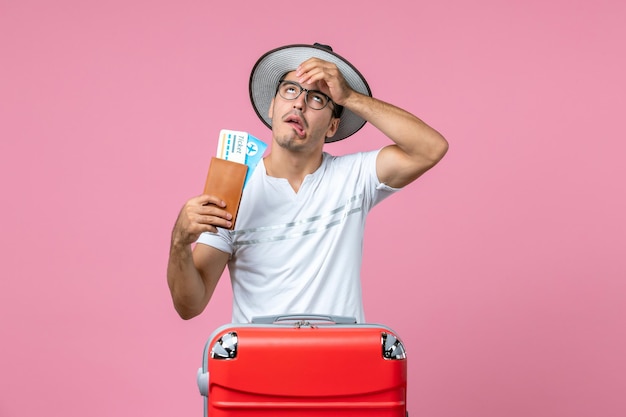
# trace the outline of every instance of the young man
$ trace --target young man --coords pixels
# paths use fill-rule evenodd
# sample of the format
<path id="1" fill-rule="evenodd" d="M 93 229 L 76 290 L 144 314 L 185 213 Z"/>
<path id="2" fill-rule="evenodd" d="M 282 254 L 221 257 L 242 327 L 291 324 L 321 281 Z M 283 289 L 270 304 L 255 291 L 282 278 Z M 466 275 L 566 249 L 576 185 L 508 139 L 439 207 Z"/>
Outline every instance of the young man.
<path id="1" fill-rule="evenodd" d="M 447 151 L 447 142 L 439 133 L 408 112 L 371 97 L 369 86 L 363 77 L 350 63 L 326 45 L 287 45 L 273 50 L 260 57 L 253 69 L 250 80 L 250 94 L 253 107 L 263 122 L 272 129 L 271 151 L 257 167 L 248 181 L 241 200 L 235 230 L 230 230 L 232 215 L 221 200 L 210 193 L 192 198 L 182 208 L 173 230 L 167 276 L 175 308 L 182 318 L 187 319 L 197 316 L 205 309 L 227 264 L 233 290 L 233 322 L 248 322 L 255 316 L 301 313 L 349 316 L 364 321 L 360 281 L 363 235 L 366 215 L 373 206 L 416 179 L 439 161 Z M 379 150 L 334 157 L 323 151 L 324 143 L 345 139 L 360 129 L 367 121 L 391 140 L 391 144 Z"/>

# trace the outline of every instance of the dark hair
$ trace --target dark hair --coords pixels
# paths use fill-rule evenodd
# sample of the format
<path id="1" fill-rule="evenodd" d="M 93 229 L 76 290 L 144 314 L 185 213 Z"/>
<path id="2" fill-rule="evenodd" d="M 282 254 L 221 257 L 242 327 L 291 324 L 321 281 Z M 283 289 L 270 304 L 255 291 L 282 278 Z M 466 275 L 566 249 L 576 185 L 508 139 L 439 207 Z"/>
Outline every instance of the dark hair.
<path id="1" fill-rule="evenodd" d="M 333 100 L 332 105 L 333 103 L 333 107 L 332 114 L 333 112 L 333 117 L 338 118 L 340 118 L 343 112 L 344 108 L 343 106 L 336 104 Z"/>

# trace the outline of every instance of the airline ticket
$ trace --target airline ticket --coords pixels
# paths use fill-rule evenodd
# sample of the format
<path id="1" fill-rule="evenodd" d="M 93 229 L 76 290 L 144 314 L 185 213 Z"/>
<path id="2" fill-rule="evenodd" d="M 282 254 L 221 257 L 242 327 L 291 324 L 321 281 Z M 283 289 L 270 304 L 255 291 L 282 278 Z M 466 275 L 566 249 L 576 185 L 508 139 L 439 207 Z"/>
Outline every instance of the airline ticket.
<path id="1" fill-rule="evenodd" d="M 218 147 L 216 156 L 219 158 L 248 165 L 248 171 L 244 185 L 244 187 L 255 168 L 262 158 L 267 146 L 264 142 L 246 132 L 222 129 L 219 136 Z"/>

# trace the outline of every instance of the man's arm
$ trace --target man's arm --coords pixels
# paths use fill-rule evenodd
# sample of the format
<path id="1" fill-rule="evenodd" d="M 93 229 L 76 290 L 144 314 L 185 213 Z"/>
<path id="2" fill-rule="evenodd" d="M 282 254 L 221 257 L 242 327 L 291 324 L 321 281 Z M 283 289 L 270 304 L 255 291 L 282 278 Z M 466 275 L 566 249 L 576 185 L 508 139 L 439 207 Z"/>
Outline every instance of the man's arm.
<path id="1" fill-rule="evenodd" d="M 316 58 L 311 58 L 300 65 L 296 72 L 300 83 L 320 82 L 321 89 L 332 98 L 334 102 L 347 108 L 373 125 L 395 143 L 380 150 L 377 160 L 377 172 L 379 180 L 391 187 L 400 188 L 410 183 L 436 164 L 446 154 L 449 145 L 442 135 L 415 116 L 405 110 L 371 97 L 359 93 L 350 88 L 336 65 Z"/>
<path id="2" fill-rule="evenodd" d="M 198 243 L 192 252 L 191 246 L 204 231 L 217 232 L 216 227 L 230 227 L 231 215 L 222 209 L 224 205 L 223 201 L 207 195 L 190 199 L 181 210 L 172 233 L 171 243 L 167 271 L 167 279 L 175 309 L 183 319 L 189 319 L 198 315 L 204 310 L 210 299 L 224 270 L 229 258 L 229 254 L 209 246 Z"/>
<path id="3" fill-rule="evenodd" d="M 376 99 L 354 92 L 346 102 L 345 106 L 369 122 L 395 143 L 380 150 L 377 160 L 377 174 L 380 181 L 391 187 L 401 188 L 412 182 L 440 161 L 448 150 L 448 144 L 442 135 L 415 116 L 400 108 Z"/>

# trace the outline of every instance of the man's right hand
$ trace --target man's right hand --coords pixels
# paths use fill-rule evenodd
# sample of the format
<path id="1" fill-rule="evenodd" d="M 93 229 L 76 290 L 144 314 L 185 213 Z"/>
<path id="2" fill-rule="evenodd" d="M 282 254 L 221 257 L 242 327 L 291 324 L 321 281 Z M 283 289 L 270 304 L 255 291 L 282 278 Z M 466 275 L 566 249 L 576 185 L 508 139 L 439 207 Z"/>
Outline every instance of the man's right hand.
<path id="1" fill-rule="evenodd" d="M 197 240 L 201 233 L 208 232 L 217 233 L 217 227 L 230 228 L 231 226 L 232 215 L 224 210 L 225 202 L 214 196 L 203 194 L 187 201 L 180 212 L 172 232 L 172 246 L 186 246 L 192 244 Z"/>

